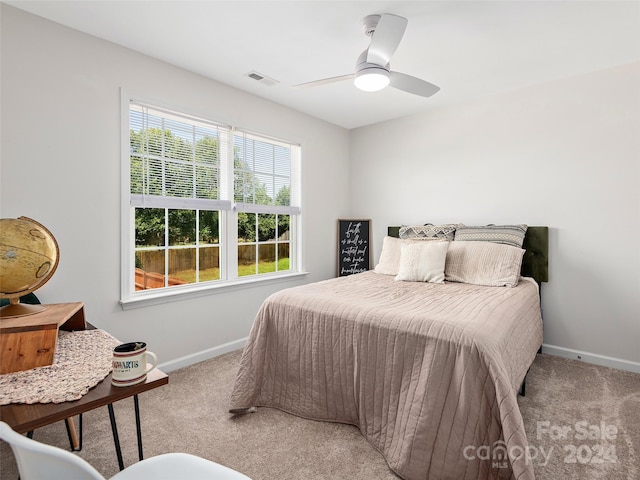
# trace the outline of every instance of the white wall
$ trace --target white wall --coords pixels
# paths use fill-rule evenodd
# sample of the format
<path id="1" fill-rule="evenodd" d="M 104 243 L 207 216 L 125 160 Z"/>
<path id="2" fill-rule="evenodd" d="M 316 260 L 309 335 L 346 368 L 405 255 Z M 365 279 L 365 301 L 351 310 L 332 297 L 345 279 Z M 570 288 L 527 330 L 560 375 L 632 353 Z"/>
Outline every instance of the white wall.
<path id="1" fill-rule="evenodd" d="M 36 219 L 52 231 L 60 244 L 61 260 L 55 275 L 37 294 L 44 303 L 84 301 L 87 320 L 122 340 L 144 339 L 164 363 L 245 338 L 261 303 L 269 294 L 281 288 L 334 276 L 336 265 L 336 219 L 348 215 L 348 131 L 107 42 L 86 35 L 1 4 L 1 150 L 0 217 L 11 218 L 23 215 Z M 303 143 L 303 205 L 306 278 L 266 286 L 248 287 L 229 293 L 215 293 L 204 297 L 125 311 L 120 308 L 120 87 L 217 120 L 273 136 Z M 323 184 L 335 185 L 330 196 Z"/>
<path id="2" fill-rule="evenodd" d="M 163 362 L 180 363 L 182 357 L 217 348 L 245 337 L 262 300 L 276 289 L 331 277 L 335 272 L 335 219 L 351 216 L 372 218 L 376 259 L 387 224 L 460 221 L 469 224 L 521 222 L 551 227 L 550 282 L 542 287 L 547 350 L 572 354 L 582 351 L 636 363 L 640 362 L 640 134 L 640 63 L 541 85 L 473 102 L 347 132 L 339 128 L 161 62 L 1 4 L 1 62 L 0 217 L 29 216 L 41 222 L 55 233 L 61 248 L 61 264 L 50 282 L 37 292 L 46 303 L 84 301 L 88 320 L 122 339 L 145 339 Z M 126 311 L 118 305 L 120 284 L 120 86 L 247 129 L 303 142 L 304 234 L 306 267 L 311 273 L 307 278 Z M 357 174 L 348 182 L 349 164 Z M 329 195 L 323 182 L 333 185 Z"/>
<path id="3" fill-rule="evenodd" d="M 462 222 L 471 225 L 514 223 L 550 226 L 550 281 L 542 288 L 546 350 L 576 356 L 581 351 L 597 363 L 601 356 L 633 362 L 626 367 L 638 370 L 640 356 L 640 62 L 612 69 L 548 83 L 476 101 L 351 131 L 352 193 L 350 201 L 352 215 L 372 218 L 375 238 L 374 256 L 377 260 L 387 225 L 414 223 Z"/>

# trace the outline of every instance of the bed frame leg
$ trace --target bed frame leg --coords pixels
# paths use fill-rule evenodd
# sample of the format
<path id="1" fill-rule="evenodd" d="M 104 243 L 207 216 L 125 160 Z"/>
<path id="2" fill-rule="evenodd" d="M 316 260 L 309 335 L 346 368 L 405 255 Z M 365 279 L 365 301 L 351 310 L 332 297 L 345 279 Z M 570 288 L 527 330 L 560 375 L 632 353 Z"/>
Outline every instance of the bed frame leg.
<path id="1" fill-rule="evenodd" d="M 524 397 L 526 393 L 526 374 L 525 377 L 523 380 L 518 393 L 522 396 Z M 527 373 L 528 375 L 528 372 Z"/>
<path id="2" fill-rule="evenodd" d="M 518 391 L 518 394 L 524 397 L 526 393 L 526 380 L 530 370 L 530 367 L 529 367 L 522 382 L 520 387 Z"/>
<path id="3" fill-rule="evenodd" d="M 530 367 L 527 371 L 519 389 L 518 394 L 524 397 L 526 393 L 526 379 L 529 373 L 530 369 Z M 542 353 L 542 344 L 539 348 L 537 353 L 540 354 Z"/>

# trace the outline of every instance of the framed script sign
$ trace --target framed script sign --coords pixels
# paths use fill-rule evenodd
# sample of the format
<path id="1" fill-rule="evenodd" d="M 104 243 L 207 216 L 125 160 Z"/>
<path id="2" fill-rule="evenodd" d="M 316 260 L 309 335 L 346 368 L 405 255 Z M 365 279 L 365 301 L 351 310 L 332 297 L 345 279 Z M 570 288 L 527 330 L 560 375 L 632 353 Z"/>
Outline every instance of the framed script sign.
<path id="1" fill-rule="evenodd" d="M 371 250 L 370 247 L 370 219 L 339 219 L 338 224 L 338 276 L 344 276 L 366 271 L 370 269 Z"/>

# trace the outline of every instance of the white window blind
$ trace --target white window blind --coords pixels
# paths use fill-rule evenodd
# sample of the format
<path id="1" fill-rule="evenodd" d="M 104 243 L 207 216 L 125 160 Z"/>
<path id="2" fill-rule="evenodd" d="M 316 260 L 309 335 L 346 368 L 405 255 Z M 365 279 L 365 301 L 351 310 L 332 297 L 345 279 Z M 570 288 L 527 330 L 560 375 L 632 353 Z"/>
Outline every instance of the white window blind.
<path id="1" fill-rule="evenodd" d="M 224 175 L 224 159 L 228 154 L 230 130 L 226 127 L 135 102 L 131 102 L 129 113 L 131 175 L 130 189 L 132 207 L 216 210 L 230 210 L 232 205 L 220 176 Z"/>
<path id="2" fill-rule="evenodd" d="M 300 210 L 295 193 L 292 189 L 292 165 L 296 165 L 299 152 L 298 146 L 244 132 L 235 131 L 233 135 L 234 159 L 234 200 L 237 211 L 244 212 L 298 215 Z"/>

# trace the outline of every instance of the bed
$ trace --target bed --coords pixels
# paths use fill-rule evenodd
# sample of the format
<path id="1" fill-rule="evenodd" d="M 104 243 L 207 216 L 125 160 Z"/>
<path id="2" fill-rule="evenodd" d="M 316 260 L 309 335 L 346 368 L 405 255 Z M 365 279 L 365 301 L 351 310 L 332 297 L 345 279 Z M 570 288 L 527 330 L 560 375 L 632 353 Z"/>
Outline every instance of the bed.
<path id="1" fill-rule="evenodd" d="M 230 402 L 230 413 L 241 414 L 262 406 L 276 408 L 304 418 L 356 425 L 373 447 L 381 453 L 392 470 L 405 480 L 474 479 L 534 479 L 532 462 L 525 454 L 528 443 L 517 401 L 518 391 L 542 342 L 542 323 L 538 282 L 547 281 L 548 227 L 527 227 L 520 270 L 514 287 L 497 287 L 454 282 L 397 281 L 394 276 L 370 271 L 283 290 L 268 297 L 257 315 L 244 350 Z M 399 227 L 388 227 L 389 238 L 398 238 Z"/>

